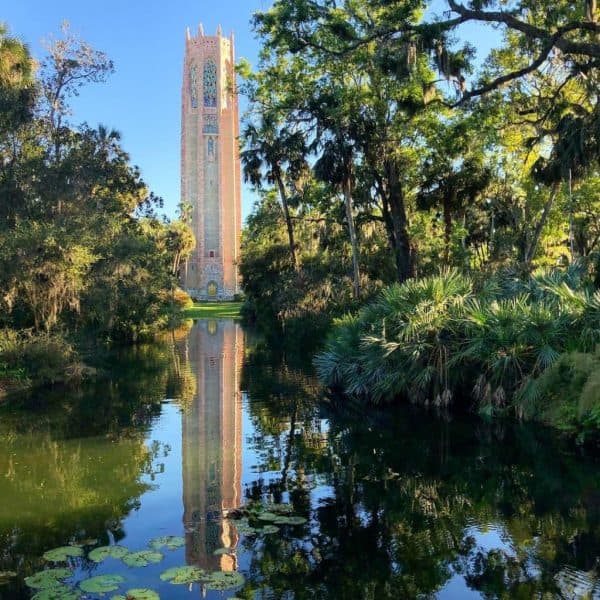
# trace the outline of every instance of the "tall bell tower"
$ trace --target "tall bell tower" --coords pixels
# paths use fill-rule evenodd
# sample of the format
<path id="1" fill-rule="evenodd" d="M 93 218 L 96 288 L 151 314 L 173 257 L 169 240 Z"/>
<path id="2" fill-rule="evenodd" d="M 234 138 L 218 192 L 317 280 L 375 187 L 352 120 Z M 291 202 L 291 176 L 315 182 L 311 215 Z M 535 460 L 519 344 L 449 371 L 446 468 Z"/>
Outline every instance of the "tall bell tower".
<path id="1" fill-rule="evenodd" d="M 204 300 L 232 299 L 239 290 L 237 266 L 240 252 L 241 222 L 241 183 L 239 145 L 239 116 L 238 99 L 235 87 L 235 59 L 233 33 L 229 38 L 223 37 L 220 25 L 215 36 L 206 36 L 201 24 L 195 37 L 188 29 L 186 33 L 182 99 L 181 158 L 181 202 L 191 206 L 192 228 L 196 237 L 196 248 L 185 265 L 182 284 L 193 298 Z"/>

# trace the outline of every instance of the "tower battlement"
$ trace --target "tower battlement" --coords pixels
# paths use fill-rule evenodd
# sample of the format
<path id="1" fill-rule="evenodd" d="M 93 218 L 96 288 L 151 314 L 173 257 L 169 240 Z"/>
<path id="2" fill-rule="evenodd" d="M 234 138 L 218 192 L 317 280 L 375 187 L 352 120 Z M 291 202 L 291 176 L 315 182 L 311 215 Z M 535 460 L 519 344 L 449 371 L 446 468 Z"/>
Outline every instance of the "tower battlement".
<path id="1" fill-rule="evenodd" d="M 197 242 L 196 248 L 185 266 L 185 272 L 182 276 L 182 284 L 192 297 L 200 299 L 231 299 L 238 291 L 237 263 L 239 258 L 241 227 L 241 174 L 238 142 L 239 132 L 239 117 L 238 100 L 235 91 L 235 63 L 233 34 L 228 38 L 222 36 L 222 27 L 218 26 L 215 36 L 205 35 L 203 27 L 199 24 L 197 36 L 193 36 L 188 28 L 186 35 L 182 97 L 181 170 L 181 201 L 192 206 L 192 226 Z"/>
<path id="2" fill-rule="evenodd" d="M 203 23 L 199 23 L 197 31 L 197 35 L 192 35 L 190 27 L 186 28 L 186 41 L 192 43 L 198 43 L 202 40 L 208 38 L 218 38 L 232 42 L 234 41 L 234 35 L 233 30 L 228 37 L 223 36 L 222 28 L 220 24 L 217 27 L 215 35 L 206 35 L 204 31 Z"/>

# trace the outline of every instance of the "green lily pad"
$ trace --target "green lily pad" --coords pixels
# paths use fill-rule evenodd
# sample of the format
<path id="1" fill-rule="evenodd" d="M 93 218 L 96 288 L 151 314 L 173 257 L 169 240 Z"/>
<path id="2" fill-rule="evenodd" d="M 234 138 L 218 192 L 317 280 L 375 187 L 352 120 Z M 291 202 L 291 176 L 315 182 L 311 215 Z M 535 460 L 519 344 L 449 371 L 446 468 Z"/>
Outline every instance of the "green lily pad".
<path id="1" fill-rule="evenodd" d="M 164 558 L 162 553 L 150 550 L 144 550 L 125 555 L 122 560 L 127 565 L 131 567 L 144 567 L 151 563 L 154 564 L 159 562 Z"/>
<path id="2" fill-rule="evenodd" d="M 46 551 L 43 555 L 44 559 L 50 562 L 65 562 L 68 557 L 78 557 L 83 556 L 84 552 L 81 547 L 71 546 L 63 546 L 50 550 Z"/>
<path id="3" fill-rule="evenodd" d="M 163 536 L 154 539 L 150 541 L 149 545 L 152 549 L 157 550 L 161 549 L 162 547 L 166 547 L 167 549 L 172 550 L 176 549 L 185 545 L 185 540 L 183 537 L 175 536 Z"/>
<path id="4" fill-rule="evenodd" d="M 267 534 L 272 534 L 276 533 L 280 530 L 279 527 L 269 524 L 267 525 L 266 525 L 261 529 L 262 533 Z"/>
<path id="5" fill-rule="evenodd" d="M 136 588 L 127 591 L 126 596 L 126 600 L 160 600 L 160 597 L 158 593 L 152 590 L 143 588 Z"/>
<path id="6" fill-rule="evenodd" d="M 245 518 L 234 521 L 235 527 L 237 531 L 240 535 L 252 535 L 256 533 L 257 529 L 249 525 L 249 519 Z"/>
<path id="7" fill-rule="evenodd" d="M 65 568 L 52 568 L 34 574 L 24 579 L 26 585 L 31 588 L 38 589 L 45 589 L 53 587 L 58 587 L 64 585 L 59 581 L 70 577 L 74 573 L 70 570 Z"/>
<path id="8" fill-rule="evenodd" d="M 292 504 L 284 504 L 282 503 L 278 504 L 269 504 L 266 509 L 274 513 L 281 514 L 290 514 L 293 512 L 294 508 Z"/>
<path id="9" fill-rule="evenodd" d="M 125 581 L 124 577 L 117 575 L 102 575 L 98 576 L 95 576 L 83 581 L 79 584 L 81 589 L 85 592 L 90 593 L 105 593 L 113 591 L 117 589 L 121 583 Z"/>
<path id="10" fill-rule="evenodd" d="M 240 535 L 244 535 L 249 536 L 254 535 L 259 531 L 255 528 L 248 526 L 244 526 L 246 527 L 238 527 L 237 530 Z"/>
<path id="11" fill-rule="evenodd" d="M 79 592 L 65 585 L 58 585 L 60 586 L 43 589 L 36 593 L 30 600 L 78 600 L 81 596 Z"/>
<path id="12" fill-rule="evenodd" d="M 116 559 L 120 559 L 126 556 L 130 552 L 127 548 L 117 545 L 112 546 L 105 546 L 93 549 L 88 555 L 89 559 L 97 563 L 99 563 L 110 557 Z"/>
<path id="13" fill-rule="evenodd" d="M 167 581 L 174 585 L 181 584 L 188 584 L 196 582 L 203 578 L 205 575 L 205 571 L 197 567 L 191 566 L 183 566 L 179 567 L 173 567 L 166 570 L 160 576 L 160 580 Z"/>
<path id="14" fill-rule="evenodd" d="M 233 552 L 233 549 L 224 547 L 216 549 L 213 553 L 213 555 L 220 555 L 229 554 Z"/>
<path id="15" fill-rule="evenodd" d="M 301 525 L 306 523 L 307 519 L 303 517 L 297 516 L 290 516 L 288 517 L 287 518 L 287 523 L 291 525 Z"/>
<path id="16" fill-rule="evenodd" d="M 245 581 L 244 576 L 237 572 L 234 571 L 230 572 L 211 572 L 205 580 L 205 584 L 208 589 L 221 591 L 243 585 Z"/>
<path id="17" fill-rule="evenodd" d="M 278 515 L 274 513 L 270 512 L 262 512 L 264 513 L 259 513 L 257 516 L 258 519 L 264 521 L 273 521 L 277 519 Z"/>

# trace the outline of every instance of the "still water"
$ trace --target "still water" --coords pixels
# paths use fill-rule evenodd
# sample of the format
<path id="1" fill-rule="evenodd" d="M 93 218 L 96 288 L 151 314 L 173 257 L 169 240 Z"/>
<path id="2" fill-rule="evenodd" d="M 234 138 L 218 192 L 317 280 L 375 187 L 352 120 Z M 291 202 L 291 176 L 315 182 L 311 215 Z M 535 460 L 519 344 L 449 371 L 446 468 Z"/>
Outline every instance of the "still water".
<path id="1" fill-rule="evenodd" d="M 308 369 L 247 333 L 234 320 L 201 321 L 154 344 L 122 351 L 104 359 L 101 381 L 75 392 L 18 398 L 0 413 L 0 572 L 0 598 L 30 598 L 35 593 L 23 579 L 48 567 L 67 567 L 72 573 L 38 598 L 126 598 L 128 589 L 148 588 L 164 599 L 221 598 L 328 598 L 378 600 L 382 598 L 600 598 L 600 464 L 593 458 L 582 456 L 546 430 L 512 424 L 487 424 L 468 416 L 458 419 L 406 408 L 366 415 L 332 410 Z M 176 548 L 161 547 L 158 562 L 130 567 L 119 557 L 93 562 L 87 555 L 96 547 L 120 545 L 132 552 L 147 550 L 150 542 L 162 536 L 177 536 Z M 193 565 L 208 573 L 240 573 L 244 583 L 221 592 L 202 582 L 175 586 L 159 578 L 168 568 Z M 84 593 L 79 586 L 87 578 L 108 574 L 121 576 L 110 593 Z M 279 503 L 298 523 L 265 526 L 264 510 Z M 79 555 L 54 564 L 43 560 L 44 551 L 68 545 L 82 548 Z M 256 507 L 249 521 L 223 518 L 242 505 Z"/>

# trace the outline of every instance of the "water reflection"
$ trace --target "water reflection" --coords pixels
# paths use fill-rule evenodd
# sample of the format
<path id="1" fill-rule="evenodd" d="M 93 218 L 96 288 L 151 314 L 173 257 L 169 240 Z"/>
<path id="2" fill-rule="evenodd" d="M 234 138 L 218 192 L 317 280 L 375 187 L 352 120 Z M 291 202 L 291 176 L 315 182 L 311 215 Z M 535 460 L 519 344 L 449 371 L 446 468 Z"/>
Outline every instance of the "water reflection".
<path id="1" fill-rule="evenodd" d="M 292 499 L 296 511 L 311 518 L 311 527 L 248 543 L 251 580 L 265 597 L 316 598 L 569 598 L 600 598 L 600 469 L 595 459 L 582 456 L 551 430 L 512 423 L 490 425 L 466 415 L 453 422 L 442 415 L 409 409 L 372 411 L 332 410 L 325 415 L 307 376 L 280 357 L 269 355 L 268 348 L 257 348 L 243 373 L 255 432 L 253 442 L 261 463 L 261 478 L 252 483 L 248 496 L 264 499 L 274 496 Z M 326 443 L 314 443 L 323 439 L 323 422 L 326 426 Z M 278 467 L 284 462 L 289 466 L 282 471 Z"/>
<path id="2" fill-rule="evenodd" d="M 240 326 L 232 320 L 199 321 L 192 330 L 187 340 L 185 352 L 197 382 L 197 390 L 191 402 L 184 407 L 182 421 L 183 488 L 184 522 L 186 544 L 186 562 L 206 569 L 237 570 L 236 554 L 214 556 L 214 551 L 222 547 L 235 548 L 238 542 L 235 526 L 229 521 L 221 518 L 224 512 L 241 505 L 242 447 L 242 407 L 240 395 L 240 373 L 244 352 L 244 335 Z"/>
<path id="3" fill-rule="evenodd" d="M 209 570 L 237 571 L 244 574 L 247 584 L 226 594 L 195 587 L 211 600 L 224 597 L 305 599 L 480 598 L 600 598 L 600 468 L 597 460 L 574 449 L 552 431 L 512 423 L 491 425 L 467 416 L 452 419 L 410 408 L 363 412 L 336 409 L 322 401 L 322 392 L 299 357 L 247 336 L 233 320 L 202 321 L 153 345 L 127 350 L 111 358 L 110 378 L 72 393 L 43 397 L 19 410 L 0 412 L 0 571 L 17 571 L 19 576 L 0 588 L 0 598 L 31 598 L 22 578 L 44 567 L 44 549 L 97 538 L 97 545 L 118 542 L 134 550 L 145 548 L 152 537 L 183 534 L 185 547 L 166 551 L 162 563 L 132 570 L 118 560 L 99 565 L 77 558 L 74 583 L 91 574 L 118 573 L 127 578 L 127 587 L 151 587 L 170 600 L 190 598 L 187 586 L 173 586 L 159 579 L 164 569 L 188 563 Z M 308 519 L 304 525 L 282 526 L 276 534 L 239 535 L 234 522 L 222 519 L 223 512 L 256 501 L 293 504 L 293 514 Z M 221 546 L 234 549 L 230 554 L 214 555 Z"/>

